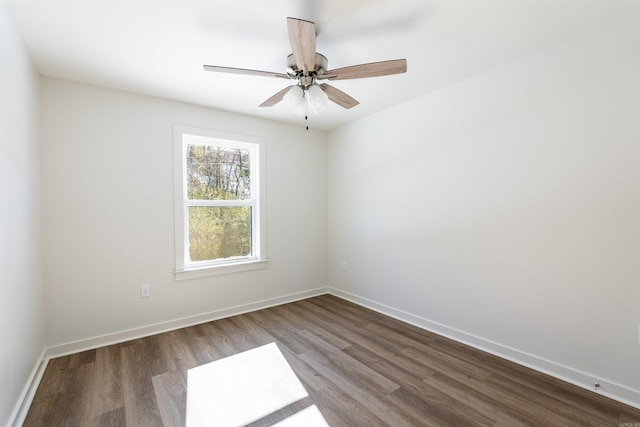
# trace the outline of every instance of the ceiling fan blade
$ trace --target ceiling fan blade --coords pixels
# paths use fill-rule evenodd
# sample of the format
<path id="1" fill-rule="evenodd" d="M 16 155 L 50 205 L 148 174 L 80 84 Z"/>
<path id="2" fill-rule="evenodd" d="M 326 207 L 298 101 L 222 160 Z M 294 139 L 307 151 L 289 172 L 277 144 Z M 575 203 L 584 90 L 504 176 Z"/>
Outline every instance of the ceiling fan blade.
<path id="1" fill-rule="evenodd" d="M 347 94 L 332 86 L 325 83 L 320 84 L 320 86 L 327 95 L 330 100 L 341 106 L 346 109 L 349 109 L 359 104 L 358 101 Z"/>
<path id="2" fill-rule="evenodd" d="M 291 88 L 295 86 L 296 85 L 291 85 L 293 86 L 289 86 L 278 92 L 258 106 L 261 107 L 269 107 L 273 106 L 282 101 L 284 96 Z"/>
<path id="3" fill-rule="evenodd" d="M 215 66 L 209 65 L 204 65 L 203 68 L 207 71 L 229 73 L 233 74 L 250 75 L 269 77 L 285 78 L 289 78 L 286 74 L 271 72 L 254 70 L 238 68 Z"/>
<path id="4" fill-rule="evenodd" d="M 357 65 L 325 71 L 327 72 L 323 75 L 316 77 L 320 79 L 323 78 L 331 80 L 339 80 L 374 77 L 405 73 L 407 70 L 407 64 L 406 59 L 398 59 Z"/>
<path id="5" fill-rule="evenodd" d="M 294 57 L 298 68 L 303 70 L 305 74 L 309 71 L 313 71 L 315 67 L 316 43 L 315 24 L 309 21 L 288 17 L 287 22 L 289 37 Z"/>

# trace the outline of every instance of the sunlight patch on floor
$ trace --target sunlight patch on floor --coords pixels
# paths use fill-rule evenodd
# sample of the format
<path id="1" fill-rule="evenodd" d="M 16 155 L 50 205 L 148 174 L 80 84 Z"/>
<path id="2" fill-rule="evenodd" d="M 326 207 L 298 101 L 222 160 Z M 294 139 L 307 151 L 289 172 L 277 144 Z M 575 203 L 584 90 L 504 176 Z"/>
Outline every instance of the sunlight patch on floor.
<path id="1" fill-rule="evenodd" d="M 330 427 L 316 406 L 312 405 L 304 409 L 282 421 L 272 426 L 274 427 Z"/>
<path id="2" fill-rule="evenodd" d="M 242 426 L 256 421 L 308 396 L 309 395 L 274 342 L 266 345 L 188 370 L 186 427 L 215 426 Z M 282 427 L 301 426 L 328 426 L 317 407 L 313 404 L 277 424 Z"/>

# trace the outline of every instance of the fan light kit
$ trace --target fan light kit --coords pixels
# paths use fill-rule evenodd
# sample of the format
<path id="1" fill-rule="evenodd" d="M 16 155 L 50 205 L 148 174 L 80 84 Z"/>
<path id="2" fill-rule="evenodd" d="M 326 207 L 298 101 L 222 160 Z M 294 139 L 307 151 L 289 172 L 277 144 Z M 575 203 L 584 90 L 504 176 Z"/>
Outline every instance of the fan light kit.
<path id="1" fill-rule="evenodd" d="M 287 73 L 279 73 L 227 67 L 204 65 L 204 69 L 208 71 L 281 78 L 285 79 L 296 80 L 297 84 L 286 87 L 262 103 L 259 107 L 271 107 L 282 101 L 295 113 L 305 114 L 309 108 L 314 114 L 318 113 L 326 106 L 328 99 L 346 109 L 354 107 L 360 103 L 347 94 L 326 83 L 317 83 L 323 80 L 341 80 L 374 77 L 405 73 L 407 69 L 406 59 L 401 59 L 356 65 L 332 70 L 328 70 L 328 59 L 323 55 L 316 52 L 316 39 L 315 24 L 309 21 L 293 18 L 287 18 L 288 32 L 293 53 L 286 58 Z"/>

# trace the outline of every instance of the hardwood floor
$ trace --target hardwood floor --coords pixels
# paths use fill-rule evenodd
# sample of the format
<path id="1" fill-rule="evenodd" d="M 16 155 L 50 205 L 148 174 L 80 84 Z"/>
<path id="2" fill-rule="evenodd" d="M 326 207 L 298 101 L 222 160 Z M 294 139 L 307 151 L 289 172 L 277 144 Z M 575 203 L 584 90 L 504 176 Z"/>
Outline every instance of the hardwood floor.
<path id="1" fill-rule="evenodd" d="M 571 385 L 329 295 L 318 297 L 50 360 L 23 426 L 185 426 L 187 393 L 187 370 L 219 359 L 275 342 L 310 396 L 249 424 L 253 426 L 271 425 L 315 404 L 330 426 L 616 426 L 640 422 L 640 411 Z"/>

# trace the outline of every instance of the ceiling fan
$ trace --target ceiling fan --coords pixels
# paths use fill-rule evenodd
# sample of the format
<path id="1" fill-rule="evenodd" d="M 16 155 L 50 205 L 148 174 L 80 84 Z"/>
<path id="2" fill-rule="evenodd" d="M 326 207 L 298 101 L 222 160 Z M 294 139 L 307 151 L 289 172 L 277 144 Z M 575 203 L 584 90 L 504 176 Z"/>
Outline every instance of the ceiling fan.
<path id="1" fill-rule="evenodd" d="M 288 31 L 292 52 L 286 59 L 287 73 L 281 73 L 208 65 L 203 65 L 206 71 L 281 78 L 285 79 L 296 80 L 297 84 L 286 87 L 262 103 L 259 107 L 271 107 L 284 100 L 295 110 L 302 111 L 308 104 L 316 112 L 323 107 L 328 99 L 347 109 L 351 108 L 359 104 L 357 100 L 338 89 L 326 83 L 317 83 L 324 80 L 341 80 L 374 77 L 404 73 L 407 69 L 406 59 L 391 60 L 357 65 L 328 70 L 328 59 L 323 55 L 316 52 L 316 39 L 315 24 L 310 21 L 287 17 Z"/>

